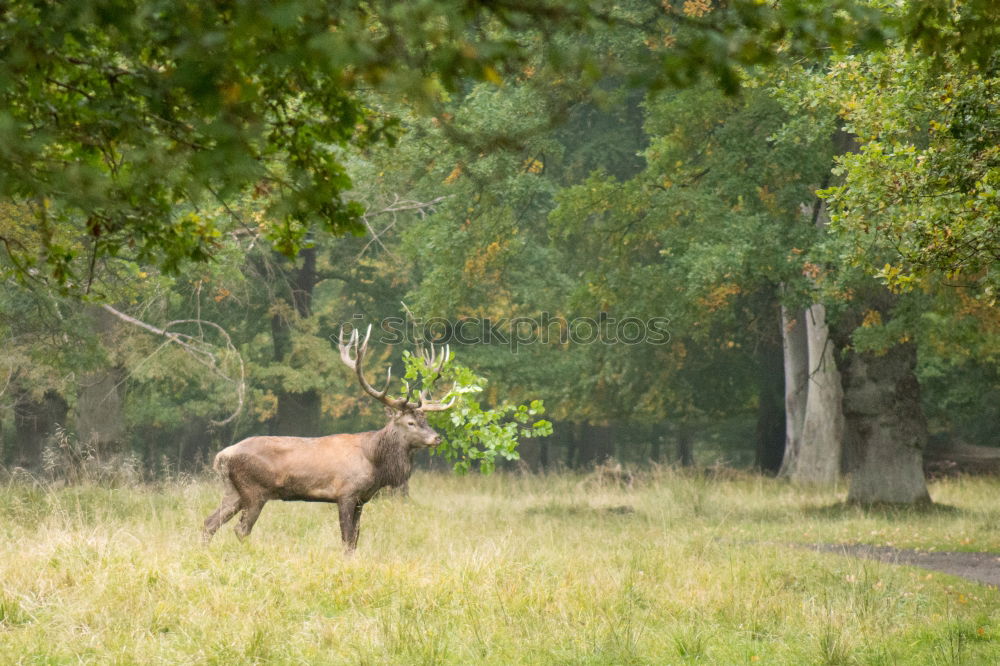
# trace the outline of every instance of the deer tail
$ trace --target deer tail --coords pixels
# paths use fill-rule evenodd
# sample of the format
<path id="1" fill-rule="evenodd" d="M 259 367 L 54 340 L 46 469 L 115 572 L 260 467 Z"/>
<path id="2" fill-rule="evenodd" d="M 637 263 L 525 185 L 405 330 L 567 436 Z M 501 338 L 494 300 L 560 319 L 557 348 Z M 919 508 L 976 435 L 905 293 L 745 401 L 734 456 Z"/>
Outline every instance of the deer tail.
<path id="1" fill-rule="evenodd" d="M 229 469 L 229 463 L 230 453 L 228 448 L 219 452 L 216 456 L 213 462 L 213 468 L 219 475 L 222 479 L 225 485 L 227 493 L 237 491 L 231 477 Z"/>

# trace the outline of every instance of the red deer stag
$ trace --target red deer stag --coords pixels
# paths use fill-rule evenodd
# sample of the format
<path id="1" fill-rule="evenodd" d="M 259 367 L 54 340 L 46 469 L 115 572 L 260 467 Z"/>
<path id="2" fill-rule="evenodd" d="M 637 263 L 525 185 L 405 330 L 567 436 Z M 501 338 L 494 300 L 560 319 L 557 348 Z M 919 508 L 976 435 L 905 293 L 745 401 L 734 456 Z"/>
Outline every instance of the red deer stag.
<path id="1" fill-rule="evenodd" d="M 341 330 L 339 346 L 342 361 L 354 371 L 363 390 L 386 406 L 389 420 L 381 430 L 312 438 L 268 436 L 256 436 L 245 439 L 220 451 L 215 458 L 214 467 L 225 483 L 226 493 L 218 509 L 204 521 L 204 539 L 206 544 L 218 529 L 238 512 L 243 512 L 234 532 L 242 539 L 249 534 L 268 500 L 333 502 L 338 504 L 341 533 L 346 550 L 352 551 L 357 544 L 362 506 L 384 486 L 399 486 L 408 480 L 412 467 L 412 454 L 416 449 L 437 445 L 442 437 L 428 425 L 424 412 L 445 410 L 453 405 L 455 398 L 447 403 L 432 402 L 426 390 L 416 391 L 416 400 L 411 402 L 413 393 L 407 383 L 404 396 L 397 399 L 386 397 L 392 372 L 390 367 L 385 388 L 377 392 L 366 379 L 362 367 L 371 333 L 371 325 L 359 346 L 358 330 L 354 330 L 346 344 Z M 422 354 L 433 374 L 427 389 L 437 380 L 448 357 L 448 347 L 438 357 L 432 344 L 430 353 Z"/>

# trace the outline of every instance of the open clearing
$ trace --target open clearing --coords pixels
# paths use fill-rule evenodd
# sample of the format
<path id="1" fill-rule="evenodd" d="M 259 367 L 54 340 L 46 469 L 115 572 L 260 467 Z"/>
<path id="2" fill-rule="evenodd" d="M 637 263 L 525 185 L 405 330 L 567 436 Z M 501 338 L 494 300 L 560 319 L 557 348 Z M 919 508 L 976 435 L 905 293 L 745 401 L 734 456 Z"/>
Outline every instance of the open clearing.
<path id="1" fill-rule="evenodd" d="M 866 512 L 839 504 L 844 493 L 802 490 L 781 482 L 750 476 L 719 480 L 664 471 L 641 480 L 633 490 L 599 486 L 574 475 L 455 477 L 416 473 L 411 484 L 412 500 L 381 499 L 365 507 L 359 551 L 350 559 L 342 555 L 334 507 L 319 504 L 269 503 L 247 544 L 238 542 L 227 524 L 207 549 L 199 544 L 200 523 L 219 500 L 219 486 L 208 479 L 135 488 L 74 487 L 54 490 L 24 485 L 0 486 L 0 663 L 205 664 L 557 663 L 978 664 L 1000 663 L 1000 592 L 995 588 L 923 569 L 795 546 L 853 544 L 925 551 L 1000 552 L 1000 481 L 972 479 L 934 483 L 931 496 L 948 509 Z"/>

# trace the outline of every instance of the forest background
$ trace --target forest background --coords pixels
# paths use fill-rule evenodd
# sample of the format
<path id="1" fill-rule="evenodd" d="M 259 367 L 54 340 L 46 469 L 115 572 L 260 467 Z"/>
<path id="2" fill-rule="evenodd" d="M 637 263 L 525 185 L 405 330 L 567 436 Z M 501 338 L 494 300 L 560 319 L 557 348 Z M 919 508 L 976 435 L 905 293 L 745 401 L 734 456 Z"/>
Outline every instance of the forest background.
<path id="1" fill-rule="evenodd" d="M 381 420 L 338 359 L 335 343 L 342 323 L 403 321 L 425 342 L 450 343 L 460 408 L 439 423 L 451 436 L 439 453 L 461 468 L 525 465 L 533 470 L 588 467 L 604 460 L 754 467 L 809 483 L 851 477 L 850 498 L 863 503 L 927 501 L 923 452 L 995 445 L 999 385 L 997 296 L 1000 68 L 997 8 L 990 2 L 651 2 L 585 3 L 372 2 L 337 8 L 315 1 L 228 4 L 90 0 L 69 5 L 14 1 L 0 11 L 0 233 L 4 290 L 0 298 L 2 463 L 40 474 L 89 466 L 109 478 L 201 470 L 217 450 L 251 433 L 314 435 L 370 428 Z M 466 345 L 447 334 L 466 321 L 484 335 L 494 323 L 514 337 L 557 321 L 637 322 L 654 334 L 632 344 L 580 343 L 558 337 L 513 348 L 501 338 Z M 380 345 L 378 363 L 406 374 L 401 346 Z"/>

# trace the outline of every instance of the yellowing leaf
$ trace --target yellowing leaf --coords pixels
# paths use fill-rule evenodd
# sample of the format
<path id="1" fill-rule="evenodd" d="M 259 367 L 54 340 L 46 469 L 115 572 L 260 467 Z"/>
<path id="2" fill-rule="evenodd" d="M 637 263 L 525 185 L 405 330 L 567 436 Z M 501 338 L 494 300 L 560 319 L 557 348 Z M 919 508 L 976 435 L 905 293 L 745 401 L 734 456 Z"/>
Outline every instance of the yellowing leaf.
<path id="1" fill-rule="evenodd" d="M 484 67 L 482 72 L 484 79 L 495 85 L 501 86 L 503 82 L 502 78 L 495 68 L 488 65 Z"/>
<path id="2" fill-rule="evenodd" d="M 699 18 L 711 11 L 711 0 L 685 0 L 682 10 L 685 15 L 692 18 Z"/>
<path id="3" fill-rule="evenodd" d="M 452 184 L 461 176 L 462 172 L 462 165 L 457 165 L 444 180 L 444 184 Z"/>
<path id="4" fill-rule="evenodd" d="M 875 310 L 870 309 L 865 312 L 861 327 L 868 328 L 882 325 L 882 318 L 881 313 Z"/>

